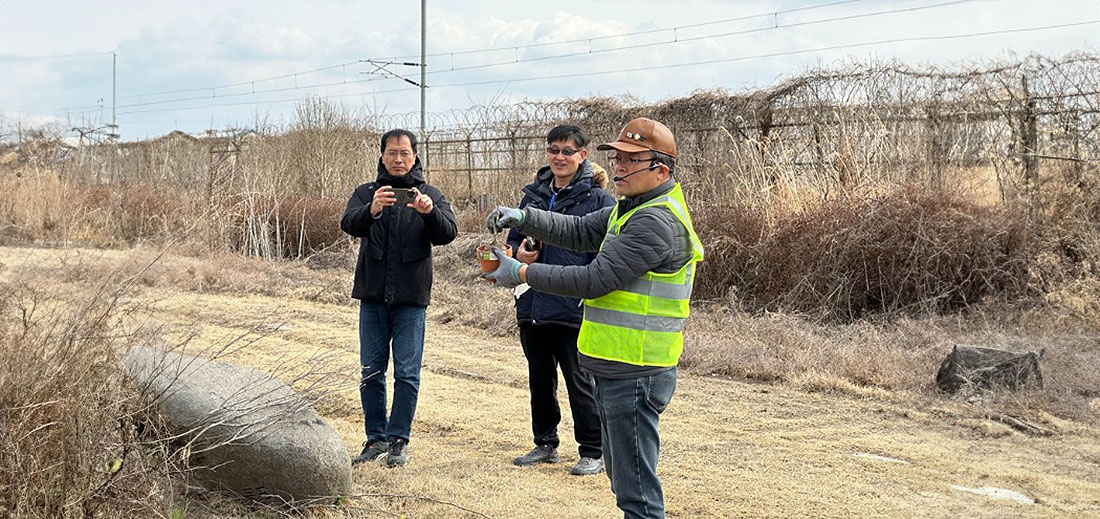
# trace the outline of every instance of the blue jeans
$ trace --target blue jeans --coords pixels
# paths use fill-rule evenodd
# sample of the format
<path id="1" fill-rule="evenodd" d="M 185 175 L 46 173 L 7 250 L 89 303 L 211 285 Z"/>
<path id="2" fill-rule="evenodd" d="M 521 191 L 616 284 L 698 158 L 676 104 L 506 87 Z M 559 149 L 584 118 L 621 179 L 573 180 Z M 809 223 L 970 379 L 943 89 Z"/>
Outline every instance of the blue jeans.
<path id="1" fill-rule="evenodd" d="M 365 422 L 365 430 L 368 441 L 384 440 L 390 442 L 400 439 L 408 441 L 418 395 L 424 336 L 426 306 L 391 306 L 362 300 L 360 308 L 360 321 L 359 325 L 361 374 L 360 393 Z M 390 356 L 392 342 L 394 373 L 394 394 L 391 412 L 388 421 L 386 415 L 386 379 L 385 374 Z"/>
<path id="2" fill-rule="evenodd" d="M 603 451 L 606 469 L 618 506 L 624 513 L 624 518 L 665 518 L 661 484 L 656 471 L 660 447 L 658 427 L 660 415 L 668 405 L 676 387 L 676 368 L 651 376 L 626 379 L 596 378 L 596 397 L 602 429 Z"/>

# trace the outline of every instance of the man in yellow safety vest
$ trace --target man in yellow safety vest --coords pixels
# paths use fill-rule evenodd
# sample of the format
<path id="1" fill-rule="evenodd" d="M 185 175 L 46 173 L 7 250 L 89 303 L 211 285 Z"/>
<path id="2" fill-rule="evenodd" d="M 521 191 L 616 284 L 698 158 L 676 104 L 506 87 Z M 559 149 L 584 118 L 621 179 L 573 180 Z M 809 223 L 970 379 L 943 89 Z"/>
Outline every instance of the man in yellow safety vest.
<path id="1" fill-rule="evenodd" d="M 676 383 L 676 366 L 683 347 L 683 327 L 688 314 L 696 264 L 703 259 L 703 247 L 694 229 L 681 187 L 673 178 L 677 150 L 673 134 L 665 125 L 647 118 L 637 118 L 626 124 L 615 141 L 601 145 L 596 149 L 613 151 L 609 157 L 617 193 L 622 197 L 616 205 L 584 216 L 569 216 L 528 208 L 497 207 L 490 213 L 486 225 L 495 233 L 507 227 L 562 248 L 598 253 L 589 265 L 523 264 L 495 250 L 501 266 L 483 277 L 508 288 L 526 282 L 533 290 L 584 299 L 584 314 L 578 339 L 581 368 L 595 376 L 597 405 L 602 428 L 605 465 L 618 506 L 627 518 L 664 518 L 662 486 L 656 472 L 660 444 L 658 431 L 659 417 L 672 397 Z"/>

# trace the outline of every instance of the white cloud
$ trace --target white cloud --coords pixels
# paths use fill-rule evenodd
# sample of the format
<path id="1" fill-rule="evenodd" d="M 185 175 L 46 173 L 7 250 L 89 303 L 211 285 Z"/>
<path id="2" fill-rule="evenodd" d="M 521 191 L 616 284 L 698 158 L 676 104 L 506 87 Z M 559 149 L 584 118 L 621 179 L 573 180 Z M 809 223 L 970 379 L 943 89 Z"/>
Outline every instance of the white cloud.
<path id="1" fill-rule="evenodd" d="M 262 59 L 269 58 L 282 59 L 288 57 L 304 57 L 315 53 L 317 47 L 313 39 L 304 30 L 294 27 L 273 26 L 261 23 L 247 23 L 239 25 L 232 23 L 222 23 L 220 27 L 219 46 L 226 56 L 244 59 Z"/>
<path id="2" fill-rule="evenodd" d="M 811 66 L 855 58 L 896 58 L 905 62 L 941 64 L 999 58 L 1012 51 L 1022 56 L 1034 51 L 1057 56 L 1095 41 L 1097 25 L 966 39 L 916 41 L 750 59 L 739 58 L 879 40 L 996 30 L 1100 19 L 1100 6 L 1093 0 L 1050 1 L 1038 9 L 1032 0 L 989 0 L 875 17 L 797 26 L 791 24 L 882 10 L 930 5 L 933 0 L 867 1 L 718 24 L 697 24 L 815 5 L 804 1 L 637 0 L 628 4 L 563 0 L 547 5 L 523 2 L 431 0 L 429 4 L 428 53 L 448 53 L 429 58 L 429 110 L 440 112 L 477 104 L 587 96 L 636 96 L 649 102 L 712 88 L 740 89 L 772 85 Z M 367 106 L 375 112 L 404 113 L 419 108 L 419 92 L 399 79 L 363 81 L 370 66 L 354 65 L 231 89 L 210 90 L 215 86 L 279 76 L 362 59 L 401 56 L 418 61 L 420 38 L 419 3 L 384 10 L 374 4 L 349 0 L 290 2 L 285 0 L 226 2 L 195 0 L 187 2 L 122 0 L 99 4 L 48 1 L 0 3 L 0 47 L 9 57 L 99 52 L 99 56 L 74 59 L 13 61 L 0 54 L 0 107 L 48 117 L 61 117 L 65 106 L 96 106 L 105 98 L 106 113 L 96 108 L 85 117 L 109 118 L 112 49 L 119 52 L 120 123 L 125 137 L 161 134 L 178 127 L 190 131 L 251 121 L 261 112 L 271 120 L 288 120 L 295 103 L 275 102 L 312 95 L 339 96 L 335 101 Z M 768 27 L 765 31 L 608 52 L 599 50 Z M 419 81 L 417 67 L 389 66 L 392 73 Z M 617 73 L 607 71 L 713 61 L 722 62 Z M 134 97 L 141 93 L 198 88 L 192 93 Z M 677 26 L 685 28 L 609 38 L 615 35 Z M 464 54 L 460 51 L 500 47 L 495 53 Z M 534 60 L 567 53 L 582 53 L 568 58 Z M 183 97 L 202 97 L 188 102 L 161 103 Z M 351 83 L 313 88 L 305 86 L 346 81 Z M 456 71 L 450 68 L 508 63 Z M 532 44 L 585 40 L 556 46 Z M 283 90 L 254 96 L 252 91 Z"/>
<path id="3" fill-rule="evenodd" d="M 69 127 L 66 121 L 62 118 L 40 114 L 26 113 L 15 111 L 4 111 L 0 110 L 0 134 L 15 133 L 19 131 L 41 130 L 45 130 L 52 134 L 55 133 L 59 134 L 68 131 Z"/>

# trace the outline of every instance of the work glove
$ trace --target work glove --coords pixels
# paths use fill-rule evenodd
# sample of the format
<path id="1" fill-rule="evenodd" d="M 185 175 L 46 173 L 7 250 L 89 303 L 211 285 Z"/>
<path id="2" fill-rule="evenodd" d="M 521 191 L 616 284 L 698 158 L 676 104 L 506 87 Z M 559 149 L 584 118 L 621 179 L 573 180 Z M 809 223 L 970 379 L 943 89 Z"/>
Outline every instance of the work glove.
<path id="1" fill-rule="evenodd" d="M 520 269 L 523 264 L 517 260 L 507 256 L 500 248 L 494 247 L 491 250 L 500 262 L 498 268 L 493 271 L 484 273 L 480 276 L 485 279 L 493 280 L 499 286 L 508 288 L 512 288 L 523 283 L 520 279 L 519 274 Z"/>
<path id="2" fill-rule="evenodd" d="M 501 206 L 497 206 L 488 216 L 486 222 L 487 227 L 492 233 L 497 233 L 504 229 L 514 227 L 524 222 L 525 214 L 523 210 Z"/>

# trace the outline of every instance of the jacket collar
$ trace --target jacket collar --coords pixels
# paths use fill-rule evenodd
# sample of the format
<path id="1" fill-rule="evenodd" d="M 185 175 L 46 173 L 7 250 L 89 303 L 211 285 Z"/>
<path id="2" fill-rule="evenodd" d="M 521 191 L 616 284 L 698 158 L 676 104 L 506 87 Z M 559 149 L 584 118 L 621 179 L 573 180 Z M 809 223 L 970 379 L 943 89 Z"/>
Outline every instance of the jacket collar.
<path id="1" fill-rule="evenodd" d="M 383 185 L 388 185 L 398 187 L 412 187 L 426 183 L 423 173 L 421 163 L 418 156 L 416 160 L 408 173 L 400 176 L 391 175 L 385 167 L 380 156 L 378 162 L 376 183 Z"/>

